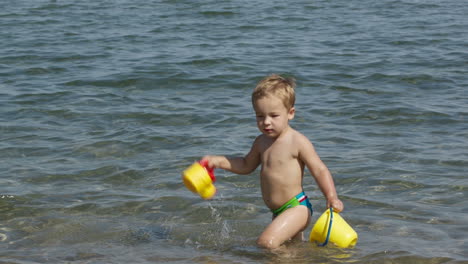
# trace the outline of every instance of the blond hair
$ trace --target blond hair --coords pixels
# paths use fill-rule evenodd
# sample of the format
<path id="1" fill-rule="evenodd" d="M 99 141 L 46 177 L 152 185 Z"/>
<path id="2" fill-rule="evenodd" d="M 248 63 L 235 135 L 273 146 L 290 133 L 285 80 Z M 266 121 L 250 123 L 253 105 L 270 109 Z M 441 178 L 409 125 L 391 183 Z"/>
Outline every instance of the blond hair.
<path id="1" fill-rule="evenodd" d="M 294 106 L 295 102 L 295 88 L 296 86 L 294 78 L 285 78 L 277 74 L 273 74 L 266 77 L 258 83 L 252 94 L 252 102 L 254 105 L 257 100 L 270 95 L 278 97 L 283 103 L 285 107 L 289 110 Z"/>

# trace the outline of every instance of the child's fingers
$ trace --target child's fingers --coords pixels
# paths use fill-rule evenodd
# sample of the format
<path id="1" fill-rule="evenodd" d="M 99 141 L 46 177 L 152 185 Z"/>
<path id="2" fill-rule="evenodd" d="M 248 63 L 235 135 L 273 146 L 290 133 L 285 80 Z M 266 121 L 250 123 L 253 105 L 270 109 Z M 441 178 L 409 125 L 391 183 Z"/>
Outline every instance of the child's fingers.
<path id="1" fill-rule="evenodd" d="M 212 158 L 211 156 L 204 156 L 200 161 L 201 164 L 206 164 L 207 167 L 211 169 L 214 169 L 215 167 L 213 163 Z"/>
<path id="2" fill-rule="evenodd" d="M 327 206 L 328 208 L 331 207 L 335 210 L 333 211 L 339 212 L 343 211 L 344 207 L 343 203 L 338 199 L 334 199 L 336 200 L 329 201 L 327 202 Z"/>

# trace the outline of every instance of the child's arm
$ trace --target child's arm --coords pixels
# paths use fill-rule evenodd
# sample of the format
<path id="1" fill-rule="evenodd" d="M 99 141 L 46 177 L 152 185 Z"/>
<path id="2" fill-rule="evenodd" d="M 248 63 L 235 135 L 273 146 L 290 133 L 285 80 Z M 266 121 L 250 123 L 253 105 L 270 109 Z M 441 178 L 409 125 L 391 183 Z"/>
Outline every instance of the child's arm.
<path id="1" fill-rule="evenodd" d="M 253 144 L 249 153 L 244 157 L 235 157 L 217 156 L 213 156 L 209 155 L 202 158 L 202 161 L 208 161 L 208 166 L 213 168 L 219 168 L 230 171 L 237 174 L 249 174 L 257 168 L 260 163 L 260 154 L 258 148 L 257 139 Z"/>
<path id="2" fill-rule="evenodd" d="M 315 179 L 318 185 L 325 197 L 327 201 L 327 207 L 333 207 L 336 211 L 340 212 L 344 209 L 344 205 L 338 197 L 335 187 L 332 175 L 331 174 L 327 167 L 322 161 L 316 152 L 311 142 L 304 136 L 300 139 L 300 143 L 299 157 L 305 164 L 308 168 Z"/>

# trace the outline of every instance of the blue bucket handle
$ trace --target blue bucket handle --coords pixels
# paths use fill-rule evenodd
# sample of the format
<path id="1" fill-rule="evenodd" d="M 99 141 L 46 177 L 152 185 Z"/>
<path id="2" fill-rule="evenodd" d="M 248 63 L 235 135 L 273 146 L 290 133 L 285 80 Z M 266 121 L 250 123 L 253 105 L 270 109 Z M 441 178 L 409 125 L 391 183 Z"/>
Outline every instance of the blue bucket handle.
<path id="1" fill-rule="evenodd" d="M 326 238 L 324 242 L 323 243 L 319 243 L 318 246 L 324 247 L 325 246 L 328 244 L 331 230 L 333 221 L 333 208 L 331 207 L 329 208 L 330 212 L 330 218 L 328 230 Z"/>

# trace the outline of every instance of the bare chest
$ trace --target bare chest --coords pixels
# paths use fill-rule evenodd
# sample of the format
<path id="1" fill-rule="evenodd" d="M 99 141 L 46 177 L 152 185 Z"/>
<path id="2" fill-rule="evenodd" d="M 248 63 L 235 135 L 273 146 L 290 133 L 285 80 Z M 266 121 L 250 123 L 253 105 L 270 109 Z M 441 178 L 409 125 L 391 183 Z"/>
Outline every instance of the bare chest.
<path id="1" fill-rule="evenodd" d="M 261 158 L 263 167 L 266 168 L 283 167 L 296 160 L 297 160 L 297 152 L 293 145 L 287 141 L 282 141 L 278 142 L 274 142 L 273 144 L 265 146 L 261 152 Z"/>

